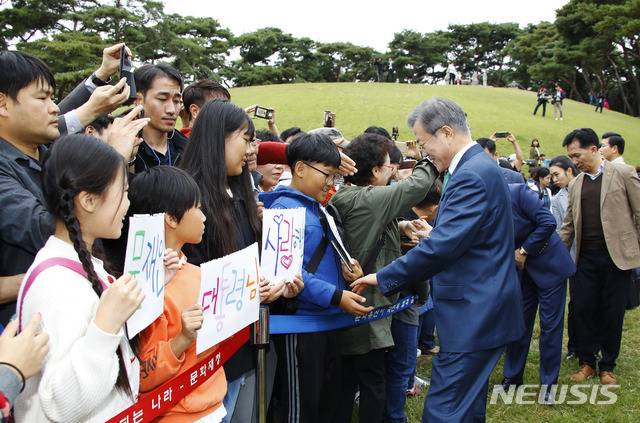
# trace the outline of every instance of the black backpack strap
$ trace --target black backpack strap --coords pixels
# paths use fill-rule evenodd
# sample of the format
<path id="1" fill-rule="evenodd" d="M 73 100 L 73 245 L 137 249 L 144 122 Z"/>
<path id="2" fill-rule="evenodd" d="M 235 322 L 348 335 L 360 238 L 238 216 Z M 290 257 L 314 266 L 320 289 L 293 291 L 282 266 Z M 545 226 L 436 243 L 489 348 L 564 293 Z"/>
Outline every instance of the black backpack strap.
<path id="1" fill-rule="evenodd" d="M 320 262 L 326 251 L 329 241 L 327 236 L 328 224 L 325 216 L 321 214 L 320 216 L 320 220 L 323 230 L 323 234 L 322 239 L 320 243 L 316 248 L 309 261 L 305 267 L 307 272 L 311 273 L 315 273 L 320 263 Z"/>

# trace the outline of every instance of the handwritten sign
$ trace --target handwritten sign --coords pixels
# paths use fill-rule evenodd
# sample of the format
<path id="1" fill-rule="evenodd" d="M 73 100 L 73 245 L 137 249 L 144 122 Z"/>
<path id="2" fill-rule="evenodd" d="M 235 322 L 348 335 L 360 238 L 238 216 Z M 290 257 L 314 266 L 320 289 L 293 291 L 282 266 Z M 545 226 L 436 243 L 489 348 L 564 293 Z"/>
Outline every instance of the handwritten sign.
<path id="1" fill-rule="evenodd" d="M 245 327 L 255 322 L 258 318 L 260 301 L 259 290 L 260 269 L 259 260 L 258 243 L 224 257 L 201 264 L 201 286 L 198 298 L 203 309 L 204 320 L 196 340 L 196 353 L 199 354 L 226 339 Z"/>
<path id="2" fill-rule="evenodd" d="M 129 221 L 129 229 L 124 268 L 124 272 L 133 275 L 142 288 L 146 297 L 137 311 L 127 320 L 127 329 L 129 338 L 133 337 L 151 324 L 162 313 L 164 304 L 164 289 L 165 279 L 164 256 L 165 245 L 164 214 L 156 214 L 152 215 L 133 215 Z"/>
<path id="3" fill-rule="evenodd" d="M 294 276 L 300 274 L 303 265 L 304 253 L 305 213 L 305 208 L 295 209 L 264 209 L 263 214 L 263 228 L 261 265 L 262 275 L 268 280 L 273 283 L 283 280 L 291 282 Z"/>

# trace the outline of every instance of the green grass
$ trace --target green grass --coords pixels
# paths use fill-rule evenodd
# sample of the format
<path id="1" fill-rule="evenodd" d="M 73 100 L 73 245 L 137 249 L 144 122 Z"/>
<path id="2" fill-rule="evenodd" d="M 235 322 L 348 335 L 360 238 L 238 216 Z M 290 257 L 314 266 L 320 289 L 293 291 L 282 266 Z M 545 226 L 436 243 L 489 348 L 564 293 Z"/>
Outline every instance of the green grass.
<path id="1" fill-rule="evenodd" d="M 515 134 L 528 159 L 531 138 L 538 138 L 547 158 L 566 153 L 561 144 L 565 135 L 576 127 L 592 127 L 598 134 L 614 130 L 621 133 L 627 141 L 625 156 L 628 163 L 640 164 L 640 142 L 637 138 L 640 131 L 640 119 L 607 110 L 603 114 L 595 113 L 592 106 L 569 100 L 564 101 L 564 121 L 554 121 L 552 107 L 548 104 L 546 117 L 542 118 L 540 109 L 537 116 L 531 116 L 536 102 L 535 93 L 512 89 L 474 86 L 433 86 L 398 84 L 358 83 L 321 83 L 316 84 L 292 84 L 235 88 L 231 90 L 233 102 L 244 107 L 255 104 L 276 109 L 277 124 L 280 130 L 296 125 L 306 130 L 322 126 L 324 110 L 330 110 L 337 114 L 336 125 L 349 138 L 356 137 L 369 125 L 384 126 L 390 131 L 394 125 L 400 128 L 400 140 L 410 140 L 414 136 L 406 124 L 407 115 L 420 102 L 432 96 L 443 96 L 458 102 L 468 115 L 474 138 L 488 136 L 495 131 L 510 131 Z M 506 140 L 499 140 L 498 145 L 498 154 L 507 155 L 514 152 Z M 266 127 L 266 121 L 255 119 L 257 127 Z"/>
<path id="2" fill-rule="evenodd" d="M 621 387 L 614 391 L 618 396 L 617 403 L 610 405 L 571 405 L 567 404 L 551 406 L 536 405 L 506 405 L 498 401 L 498 405 L 487 405 L 487 422 L 509 422 L 584 423 L 590 422 L 609 423 L 638 422 L 640 418 L 640 352 L 640 309 L 627 312 L 625 318 L 621 350 L 615 372 Z M 524 382 L 530 384 L 538 384 L 539 352 L 539 327 L 536 326 L 525 371 Z M 409 422 L 421 422 L 424 398 L 424 394 L 414 398 L 408 398 L 406 408 Z M 569 377 L 577 368 L 577 360 L 565 360 L 564 355 L 558 384 L 571 384 Z M 431 377 L 431 358 L 421 356 L 418 360 L 418 376 Z M 502 359 L 490 379 L 490 392 L 493 385 L 502 382 Z M 598 384 L 598 379 L 591 379 L 588 384 Z M 566 347 L 566 329 L 563 344 Z"/>

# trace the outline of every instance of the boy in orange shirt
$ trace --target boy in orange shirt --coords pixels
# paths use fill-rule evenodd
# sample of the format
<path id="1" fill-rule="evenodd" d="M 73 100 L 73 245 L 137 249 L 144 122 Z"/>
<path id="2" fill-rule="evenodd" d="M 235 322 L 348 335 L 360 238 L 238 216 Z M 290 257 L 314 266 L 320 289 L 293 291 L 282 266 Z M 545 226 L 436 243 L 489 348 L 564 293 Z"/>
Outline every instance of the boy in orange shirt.
<path id="1" fill-rule="evenodd" d="M 146 214 L 165 213 L 165 246 L 180 254 L 180 266 L 173 277 L 169 274 L 166 278 L 163 314 L 140 334 L 139 356 L 141 365 L 140 392 L 148 392 L 188 369 L 199 361 L 215 352 L 216 346 L 196 356 L 196 332 L 202 327 L 203 311 L 198 302 L 201 275 L 199 266 L 190 265 L 181 250 L 185 244 L 198 244 L 203 237 L 205 217 L 200 208 L 200 191 L 195 181 L 185 172 L 175 167 L 157 166 L 135 176 L 130 183 L 129 196 L 131 203 L 129 214 Z M 222 366 L 215 374 L 155 421 L 162 422 L 220 422 L 226 413 L 222 402 L 227 390 L 227 383 Z"/>

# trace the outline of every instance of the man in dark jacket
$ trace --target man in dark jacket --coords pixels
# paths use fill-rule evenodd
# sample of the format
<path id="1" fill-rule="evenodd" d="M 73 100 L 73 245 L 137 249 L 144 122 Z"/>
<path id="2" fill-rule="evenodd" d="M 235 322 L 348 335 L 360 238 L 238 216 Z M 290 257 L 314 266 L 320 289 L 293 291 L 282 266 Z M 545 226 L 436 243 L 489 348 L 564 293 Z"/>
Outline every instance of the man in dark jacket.
<path id="1" fill-rule="evenodd" d="M 563 328 L 567 278 L 575 273 L 576 267 L 568 251 L 555 231 L 556 227 L 555 218 L 539 199 L 536 193 L 522 183 L 509 185 L 514 224 L 515 254 L 522 293 L 523 308 L 526 330 L 521 339 L 507 346 L 504 367 L 504 376 L 503 385 L 519 385 L 523 383 L 523 375 L 531 340 L 538 304 L 540 308 L 540 384 L 547 386 L 557 384 L 561 361 Z M 544 401 L 552 402 L 546 392 L 541 394 Z"/>
<path id="2" fill-rule="evenodd" d="M 543 109 L 542 116 L 545 117 L 546 111 L 546 105 L 548 101 L 548 93 L 546 87 L 542 87 L 538 90 L 537 95 L 537 103 L 535 108 L 533 112 L 534 117 L 535 116 L 537 112 L 539 107 L 542 106 Z"/>
<path id="3" fill-rule="evenodd" d="M 176 122 L 182 107 L 182 96 L 183 82 L 180 73 L 169 65 L 162 63 L 145 65 L 137 69 L 134 73 L 137 92 L 136 105 L 144 106 L 144 116 L 151 119 L 143 131 L 144 142 L 140 145 L 134 164 L 135 174 L 158 165 L 166 165 L 173 166 L 178 165 L 183 152 L 186 147 L 188 140 L 181 132 L 175 129 Z"/>

